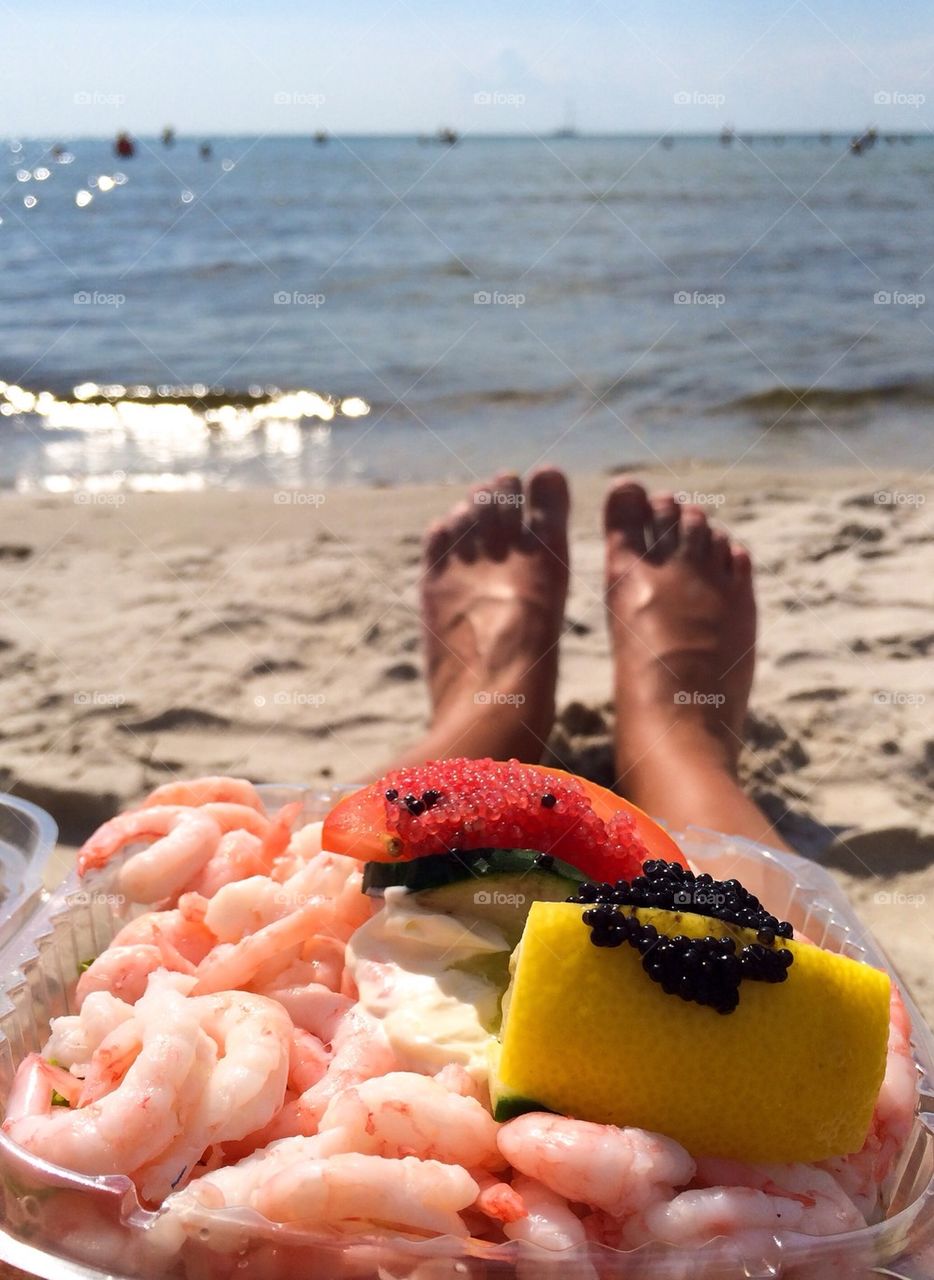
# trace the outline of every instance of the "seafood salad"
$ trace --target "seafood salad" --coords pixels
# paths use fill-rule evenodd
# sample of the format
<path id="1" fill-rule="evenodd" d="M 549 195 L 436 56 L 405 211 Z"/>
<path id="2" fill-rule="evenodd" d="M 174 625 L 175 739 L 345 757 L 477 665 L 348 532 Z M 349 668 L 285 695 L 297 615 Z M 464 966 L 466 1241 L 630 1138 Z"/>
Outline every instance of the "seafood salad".
<path id="1" fill-rule="evenodd" d="M 319 1242 L 445 1241 L 453 1256 L 571 1257 L 593 1245 L 626 1252 L 650 1246 L 697 1250 L 723 1237 L 751 1253 L 785 1233 L 821 1238 L 850 1232 L 879 1219 L 883 1189 L 911 1132 L 918 1086 L 905 1011 L 888 974 L 811 944 L 736 880 L 719 881 L 689 863 L 673 837 L 615 794 L 559 770 L 510 762 L 445 760 L 393 773 L 339 801 L 323 822 L 304 822 L 300 801 L 271 812 L 247 780 L 211 777 L 159 786 L 140 806 L 103 824 L 79 851 L 79 875 L 113 894 L 122 923 L 104 951 L 84 958 L 67 1014 L 52 1019 L 47 1042 L 19 1064 L 3 1122 L 4 1138 L 30 1155 L 78 1174 L 129 1178 L 148 1243 L 146 1274 L 171 1270 L 197 1254 L 196 1275 L 233 1275 L 259 1239 L 310 1251 Z M 80 1191 L 61 1210 L 80 1215 Z"/>

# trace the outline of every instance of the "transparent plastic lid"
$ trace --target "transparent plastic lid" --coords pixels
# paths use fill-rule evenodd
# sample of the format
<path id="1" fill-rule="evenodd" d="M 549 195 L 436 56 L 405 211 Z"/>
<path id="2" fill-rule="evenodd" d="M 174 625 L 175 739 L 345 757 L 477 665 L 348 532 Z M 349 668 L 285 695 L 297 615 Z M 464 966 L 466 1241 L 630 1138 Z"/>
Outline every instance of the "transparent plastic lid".
<path id="1" fill-rule="evenodd" d="M 506 1276 L 518 1280 L 676 1280 L 776 1280 L 845 1280 L 873 1276 L 920 1280 L 934 1278 L 934 1039 L 906 993 L 920 1087 L 914 1126 L 901 1159 L 884 1186 L 885 1217 L 866 1228 L 821 1238 L 791 1233 L 742 1241 L 720 1237 L 697 1250 L 653 1245 L 624 1253 L 595 1243 L 565 1255 L 471 1240 L 310 1235 L 291 1224 L 274 1224 L 243 1208 L 212 1212 L 211 1225 L 194 1236 L 169 1238 L 164 1217 L 140 1207 L 132 1181 L 121 1175 L 86 1177 L 38 1160 L 0 1134 L 0 1261 L 49 1280 L 135 1280 L 156 1275 L 189 1279 L 322 1280 L 484 1280 Z M 49 1018 L 71 1011 L 74 985 L 83 960 L 103 950 L 134 909 L 100 884 L 80 884 L 73 875 L 58 891 L 40 893 L 0 946 L 0 1098 L 6 1099 L 18 1063 L 47 1040 Z M 691 861 L 719 879 L 737 878 L 815 943 L 896 974 L 830 875 L 811 861 L 710 832 L 691 829 L 677 838 Z M 262 788 L 269 807 L 302 798 L 305 822 L 322 817 L 343 788 L 324 793 L 296 786 Z"/>

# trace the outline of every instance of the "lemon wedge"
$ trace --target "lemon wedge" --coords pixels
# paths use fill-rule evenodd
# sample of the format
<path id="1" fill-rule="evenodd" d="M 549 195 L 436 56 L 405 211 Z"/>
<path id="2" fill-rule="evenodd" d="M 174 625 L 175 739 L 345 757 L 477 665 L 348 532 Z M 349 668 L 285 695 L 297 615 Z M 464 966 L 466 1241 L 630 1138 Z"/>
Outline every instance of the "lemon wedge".
<path id="1" fill-rule="evenodd" d="M 536 1107 L 591 1121 L 643 1128 L 670 1136 L 696 1156 L 715 1156 L 753 1162 L 811 1162 L 856 1151 L 864 1144 L 885 1069 L 890 987 L 888 975 L 872 967 L 803 942 L 779 940 L 794 956 L 786 981 L 776 984 L 743 980 L 737 1009 L 727 1015 L 666 993 L 643 971 L 640 954 L 627 944 L 614 949 L 594 947 L 579 904 L 535 902 L 513 960 L 513 977 L 504 1002 L 504 1021 L 494 1081 L 494 1103 L 499 1120 Z M 639 908 L 634 914 L 666 935 L 733 937 L 739 947 L 757 940 L 750 930 L 689 912 Z"/>

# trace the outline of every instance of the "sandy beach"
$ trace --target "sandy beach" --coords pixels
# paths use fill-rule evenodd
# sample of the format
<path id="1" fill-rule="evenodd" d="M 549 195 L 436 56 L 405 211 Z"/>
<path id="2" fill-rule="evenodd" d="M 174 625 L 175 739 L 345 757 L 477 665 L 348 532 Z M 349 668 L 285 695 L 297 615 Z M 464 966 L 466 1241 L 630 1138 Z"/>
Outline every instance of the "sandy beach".
<path id="1" fill-rule="evenodd" d="M 66 849 L 119 808 L 169 776 L 217 772 L 326 785 L 374 771 L 419 730 L 428 711 L 420 666 L 417 590 L 420 530 L 458 496 L 456 490 L 427 486 L 329 491 L 257 491 L 167 495 L 6 496 L 0 502 L 0 682 L 6 710 L 0 746 L 0 785 L 42 804 L 58 819 Z M 908 981 L 929 1019 L 934 1017 L 934 983 L 931 979 L 934 887 L 934 673 L 929 583 L 934 579 L 934 482 L 909 474 L 809 471 L 804 462 L 796 475 L 685 466 L 639 475 L 704 502 L 752 549 L 758 569 L 762 637 L 744 767 L 754 793 L 795 847 L 832 867 Z M 559 693 L 560 718 L 550 745 L 556 761 L 610 782 L 610 667 L 603 618 L 599 502 L 606 476 L 576 478 L 572 580 Z"/>

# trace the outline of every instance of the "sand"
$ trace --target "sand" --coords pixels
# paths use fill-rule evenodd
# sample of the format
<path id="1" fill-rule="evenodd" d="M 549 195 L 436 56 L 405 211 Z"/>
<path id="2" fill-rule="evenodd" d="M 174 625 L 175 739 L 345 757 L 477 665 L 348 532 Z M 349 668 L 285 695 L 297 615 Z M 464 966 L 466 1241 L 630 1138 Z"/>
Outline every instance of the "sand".
<path id="1" fill-rule="evenodd" d="M 6 710 L 0 739 L 0 786 L 37 801 L 57 817 L 66 847 L 154 784 L 173 776 L 217 772 L 326 785 L 378 769 L 423 723 L 427 707 L 421 676 L 416 584 L 420 529 L 456 497 L 456 490 L 423 487 L 277 494 L 269 492 L 39 497 L 6 495 L 0 502 L 0 688 Z M 682 467 L 648 476 L 650 482 L 701 496 L 756 556 L 762 620 L 760 654 L 744 767 L 751 787 L 793 845 L 834 869 L 932 1020 L 934 936 L 934 618 L 934 482 L 912 476 L 810 471 L 804 458 L 799 475 Z M 599 502 L 606 476 L 575 481 L 573 576 L 553 750 L 563 762 L 609 782 L 610 668 L 602 613 Z"/>

